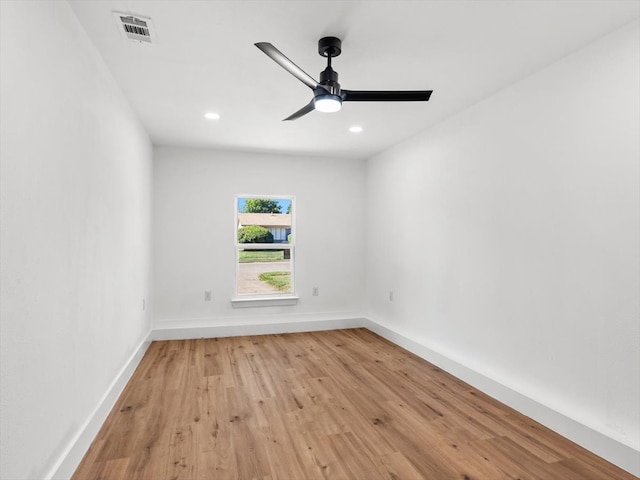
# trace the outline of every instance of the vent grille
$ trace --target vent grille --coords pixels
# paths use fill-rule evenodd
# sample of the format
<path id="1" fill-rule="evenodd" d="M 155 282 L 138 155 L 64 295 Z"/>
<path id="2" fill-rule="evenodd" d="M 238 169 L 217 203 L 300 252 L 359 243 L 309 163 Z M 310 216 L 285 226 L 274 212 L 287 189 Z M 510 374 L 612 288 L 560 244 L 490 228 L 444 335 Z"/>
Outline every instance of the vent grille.
<path id="1" fill-rule="evenodd" d="M 153 43 L 155 39 L 151 19 L 147 17 L 117 12 L 113 12 L 114 17 L 118 25 L 119 30 L 124 38 L 136 42 Z"/>

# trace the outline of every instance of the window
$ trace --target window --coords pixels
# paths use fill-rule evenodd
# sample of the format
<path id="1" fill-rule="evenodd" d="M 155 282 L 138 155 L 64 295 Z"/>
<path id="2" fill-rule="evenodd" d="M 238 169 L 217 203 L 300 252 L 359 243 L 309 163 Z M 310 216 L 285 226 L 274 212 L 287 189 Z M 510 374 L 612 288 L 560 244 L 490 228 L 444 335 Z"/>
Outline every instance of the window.
<path id="1" fill-rule="evenodd" d="M 236 290 L 234 306 L 252 306 L 260 303 L 281 305 L 283 300 L 295 301 L 294 270 L 295 242 L 294 211 L 295 213 L 294 196 L 245 195 L 236 196 L 235 212 Z"/>

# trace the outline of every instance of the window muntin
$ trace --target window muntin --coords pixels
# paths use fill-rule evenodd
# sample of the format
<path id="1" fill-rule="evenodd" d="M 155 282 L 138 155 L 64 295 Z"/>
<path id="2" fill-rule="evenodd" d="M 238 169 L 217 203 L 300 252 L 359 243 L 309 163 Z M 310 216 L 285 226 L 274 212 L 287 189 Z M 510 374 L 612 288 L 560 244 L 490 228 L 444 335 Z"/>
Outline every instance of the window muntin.
<path id="1" fill-rule="evenodd" d="M 294 252 L 295 248 L 294 231 L 294 196 L 246 195 L 239 195 L 236 199 L 235 229 L 236 271 L 236 298 L 249 299 L 254 298 L 258 299 L 291 297 L 295 294 L 294 273 Z"/>

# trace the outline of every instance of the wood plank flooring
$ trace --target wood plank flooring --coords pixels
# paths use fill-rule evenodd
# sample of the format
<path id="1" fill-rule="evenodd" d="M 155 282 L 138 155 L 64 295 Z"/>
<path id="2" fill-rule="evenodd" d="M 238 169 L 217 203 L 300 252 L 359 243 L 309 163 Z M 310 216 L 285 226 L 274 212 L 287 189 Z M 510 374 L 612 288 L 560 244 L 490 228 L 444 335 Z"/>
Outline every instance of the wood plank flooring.
<path id="1" fill-rule="evenodd" d="M 308 479 L 415 480 L 542 479 L 546 480 L 637 479 L 430 364 L 365 329 L 308 333 L 158 342 L 154 341 L 74 475 L 72 480 L 161 479 L 244 480 L 304 480 Z"/>

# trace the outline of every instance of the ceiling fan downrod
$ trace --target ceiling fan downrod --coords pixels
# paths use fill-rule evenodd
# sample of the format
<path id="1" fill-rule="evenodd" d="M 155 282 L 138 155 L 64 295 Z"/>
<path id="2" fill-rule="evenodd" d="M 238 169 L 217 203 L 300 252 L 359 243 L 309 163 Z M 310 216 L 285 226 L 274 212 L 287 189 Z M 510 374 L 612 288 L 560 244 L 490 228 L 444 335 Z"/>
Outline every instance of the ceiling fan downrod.
<path id="1" fill-rule="evenodd" d="M 331 62 L 332 58 L 341 55 L 341 40 L 335 37 L 322 37 L 318 43 L 318 51 L 320 55 L 327 58 L 327 66 L 320 74 L 320 83 L 327 91 L 333 95 L 340 96 L 340 85 L 338 81 L 338 73 L 332 69 Z"/>

